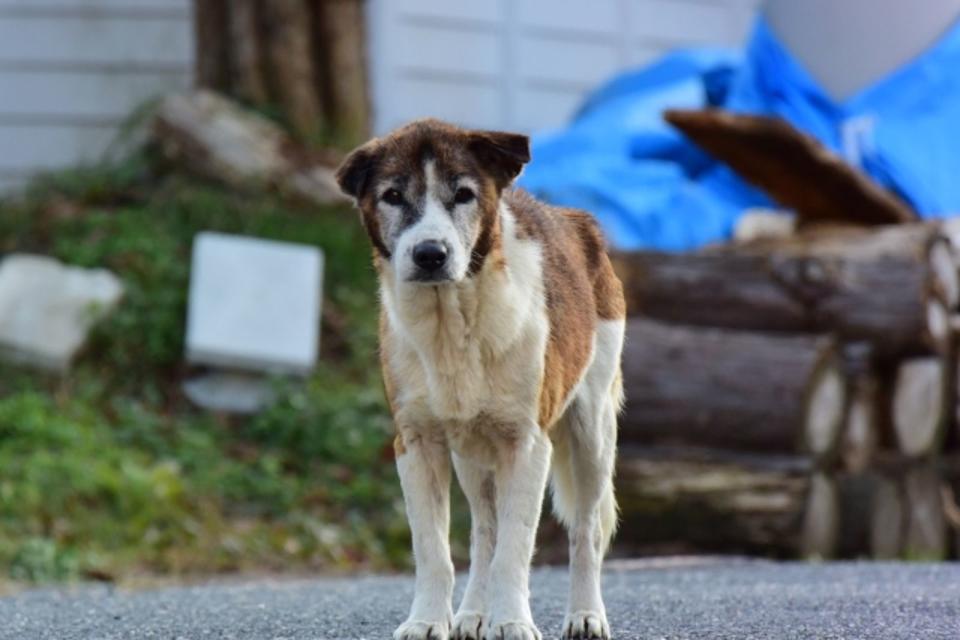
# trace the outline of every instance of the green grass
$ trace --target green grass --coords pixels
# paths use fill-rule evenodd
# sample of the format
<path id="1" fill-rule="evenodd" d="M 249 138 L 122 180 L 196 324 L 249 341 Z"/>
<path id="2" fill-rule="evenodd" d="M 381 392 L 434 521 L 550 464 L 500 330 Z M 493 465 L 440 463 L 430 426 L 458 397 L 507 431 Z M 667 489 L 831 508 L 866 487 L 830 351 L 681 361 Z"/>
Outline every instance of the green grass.
<path id="1" fill-rule="evenodd" d="M 177 175 L 158 175 L 147 154 L 118 165 L 74 171 L 41 179 L 23 199 L 0 203 L 0 252 L 27 251 L 52 255 L 72 265 L 109 268 L 123 278 L 127 291 L 122 305 L 98 327 L 69 376 L 55 377 L 8 367 L 0 371 L 0 566 L 10 579 L 36 581 L 94 577 L 122 578 L 136 574 L 181 574 L 249 570 L 385 569 L 408 564 L 408 534 L 392 457 L 392 437 L 376 361 L 376 295 L 367 241 L 353 212 L 345 208 L 305 207 L 262 193 L 238 193 Z M 278 401 L 261 415 L 242 419 L 208 414 L 190 407 L 179 390 L 184 374 L 183 339 L 192 237 L 201 230 L 216 230 L 321 246 L 327 256 L 321 366 L 306 382 L 277 381 Z"/>

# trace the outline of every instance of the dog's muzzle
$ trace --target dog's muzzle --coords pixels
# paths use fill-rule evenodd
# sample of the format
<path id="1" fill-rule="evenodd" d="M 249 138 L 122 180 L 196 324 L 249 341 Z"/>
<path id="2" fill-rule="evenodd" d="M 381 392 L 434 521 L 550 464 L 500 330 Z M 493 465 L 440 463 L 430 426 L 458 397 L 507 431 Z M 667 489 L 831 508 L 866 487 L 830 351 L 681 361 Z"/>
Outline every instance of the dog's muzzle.
<path id="1" fill-rule="evenodd" d="M 421 282 L 438 282 L 450 279 L 447 270 L 449 252 L 445 244 L 436 240 L 426 240 L 415 245 L 412 251 L 412 261 L 417 268 L 417 272 L 412 279 Z"/>

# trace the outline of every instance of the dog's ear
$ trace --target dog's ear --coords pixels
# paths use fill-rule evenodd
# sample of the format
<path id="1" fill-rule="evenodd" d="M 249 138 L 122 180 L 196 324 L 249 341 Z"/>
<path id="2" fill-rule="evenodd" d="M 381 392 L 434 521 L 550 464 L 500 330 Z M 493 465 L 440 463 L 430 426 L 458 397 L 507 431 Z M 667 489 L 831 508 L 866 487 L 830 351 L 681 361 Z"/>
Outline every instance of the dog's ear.
<path id="1" fill-rule="evenodd" d="M 335 178 L 341 190 L 347 195 L 359 200 L 369 184 L 374 169 L 377 156 L 378 141 L 374 139 L 351 152 L 342 163 L 335 174 Z"/>
<path id="2" fill-rule="evenodd" d="M 497 184 L 497 188 L 501 190 L 509 185 L 520 173 L 523 167 L 530 159 L 529 138 L 524 135 L 506 132 L 488 131 L 470 132 L 468 145 L 484 169 L 493 176 Z"/>

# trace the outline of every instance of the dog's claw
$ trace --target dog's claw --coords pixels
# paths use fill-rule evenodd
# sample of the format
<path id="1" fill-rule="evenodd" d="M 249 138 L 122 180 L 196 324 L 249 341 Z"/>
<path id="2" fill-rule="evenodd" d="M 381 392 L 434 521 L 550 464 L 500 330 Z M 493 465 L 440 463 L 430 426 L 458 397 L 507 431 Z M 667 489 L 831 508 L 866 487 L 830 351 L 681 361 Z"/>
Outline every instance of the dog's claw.
<path id="1" fill-rule="evenodd" d="M 507 623 L 494 624 L 489 627 L 485 636 L 485 640 L 542 640 L 540 632 L 532 623 L 522 622 L 505 622 Z"/>
<path id="2" fill-rule="evenodd" d="M 581 611 L 568 615 L 563 628 L 563 640 L 610 640 L 610 634 L 609 627 L 605 618 L 602 614 L 588 611 Z"/>
<path id="3" fill-rule="evenodd" d="M 479 613 L 473 612 L 459 613 L 455 616 L 451 632 L 451 640 L 483 640 L 484 632 L 483 616 Z"/>
<path id="4" fill-rule="evenodd" d="M 435 622 L 414 620 L 403 623 L 396 629 L 393 635 L 394 640 L 448 640 L 448 630 L 449 626 L 447 622 Z"/>

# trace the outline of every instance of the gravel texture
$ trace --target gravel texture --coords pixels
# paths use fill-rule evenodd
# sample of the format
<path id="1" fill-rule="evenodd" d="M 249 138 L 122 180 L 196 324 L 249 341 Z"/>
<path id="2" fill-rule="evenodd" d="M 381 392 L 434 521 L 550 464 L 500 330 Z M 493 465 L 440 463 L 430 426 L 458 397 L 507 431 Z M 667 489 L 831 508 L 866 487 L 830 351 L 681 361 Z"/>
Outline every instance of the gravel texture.
<path id="1" fill-rule="evenodd" d="M 605 595 L 614 637 L 621 639 L 871 639 L 960 640 L 960 564 L 807 564 L 679 558 L 658 560 L 610 562 L 605 575 Z M 292 640 L 330 638 L 389 638 L 394 627 L 404 619 L 411 595 L 412 578 L 403 576 L 294 580 L 263 580 L 240 584 L 223 584 L 131 592 L 102 587 L 79 587 L 68 590 L 37 590 L 0 600 L 0 640 L 145 639 L 183 640 L 220 639 Z M 556 637 L 562 621 L 567 584 L 565 569 L 547 568 L 535 570 L 532 583 L 534 618 L 547 638 Z"/>

